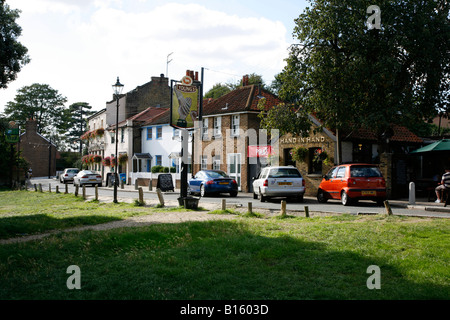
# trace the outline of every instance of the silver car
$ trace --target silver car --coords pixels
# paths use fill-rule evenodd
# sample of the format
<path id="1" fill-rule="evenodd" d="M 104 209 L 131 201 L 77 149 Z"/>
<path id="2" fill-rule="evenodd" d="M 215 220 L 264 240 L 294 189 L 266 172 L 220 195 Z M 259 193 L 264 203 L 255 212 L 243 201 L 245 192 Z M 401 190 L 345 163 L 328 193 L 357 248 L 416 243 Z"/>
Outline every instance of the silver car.
<path id="1" fill-rule="evenodd" d="M 99 174 L 90 170 L 83 170 L 78 173 L 74 178 L 73 182 L 74 186 L 93 185 L 97 185 L 101 187 L 102 185 L 102 176 Z"/>
<path id="2" fill-rule="evenodd" d="M 73 182 L 73 179 L 76 174 L 80 171 L 78 168 L 66 168 L 60 176 L 60 182 L 63 183 Z"/>
<path id="3" fill-rule="evenodd" d="M 263 168 L 258 176 L 253 180 L 253 198 L 258 200 L 258 197 L 262 203 L 267 199 L 273 197 L 293 197 L 302 202 L 306 190 L 305 181 L 297 168 L 292 166 L 275 166 L 273 167 L 267 167 Z"/>

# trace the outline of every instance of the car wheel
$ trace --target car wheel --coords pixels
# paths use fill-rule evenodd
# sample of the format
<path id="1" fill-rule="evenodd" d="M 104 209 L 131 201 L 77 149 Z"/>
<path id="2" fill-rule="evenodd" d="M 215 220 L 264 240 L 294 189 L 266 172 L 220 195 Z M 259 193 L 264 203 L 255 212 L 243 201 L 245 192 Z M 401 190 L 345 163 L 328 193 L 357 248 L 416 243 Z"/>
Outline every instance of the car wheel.
<path id="1" fill-rule="evenodd" d="M 206 195 L 206 191 L 204 185 L 201 185 L 200 188 L 200 196 L 203 197 Z"/>
<path id="2" fill-rule="evenodd" d="M 341 196 L 341 203 L 345 206 L 347 206 L 351 204 L 351 199 L 345 191 L 342 191 Z"/>
<path id="3" fill-rule="evenodd" d="M 297 201 L 299 202 L 303 202 L 304 200 L 304 195 L 303 194 L 298 196 L 297 197 Z"/>
<path id="4" fill-rule="evenodd" d="M 254 192 L 253 193 L 253 199 L 258 199 L 258 195 Z"/>
<path id="5" fill-rule="evenodd" d="M 323 190 L 319 189 L 317 195 L 317 199 L 319 203 L 326 203 L 328 199 L 326 198 L 324 193 Z"/>
<path id="6" fill-rule="evenodd" d="M 259 190 L 258 196 L 260 201 L 263 202 L 267 201 L 266 200 L 266 197 L 262 195 L 261 190 Z"/>
<path id="7" fill-rule="evenodd" d="M 232 197 L 236 197 L 237 196 L 237 192 L 230 192 L 230 196 Z"/>
<path id="8" fill-rule="evenodd" d="M 98 187 L 102 187 L 102 183 L 98 183 L 97 185 Z"/>

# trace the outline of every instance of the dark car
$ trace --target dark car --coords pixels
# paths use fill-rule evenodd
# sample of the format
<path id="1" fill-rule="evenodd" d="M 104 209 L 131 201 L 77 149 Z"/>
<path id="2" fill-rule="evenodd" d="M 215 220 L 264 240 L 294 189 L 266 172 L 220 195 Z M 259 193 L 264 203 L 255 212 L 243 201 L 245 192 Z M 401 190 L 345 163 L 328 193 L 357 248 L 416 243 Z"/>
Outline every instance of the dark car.
<path id="1" fill-rule="evenodd" d="M 343 205 L 349 205 L 360 200 L 372 200 L 381 205 L 386 198 L 386 185 L 385 180 L 377 166 L 372 164 L 345 164 L 333 167 L 323 178 L 318 188 L 317 199 L 320 203 L 324 203 L 329 199 L 334 199 L 341 200 Z"/>
<path id="2" fill-rule="evenodd" d="M 227 175 L 226 173 L 220 170 L 200 170 L 194 177 L 188 181 L 188 194 L 200 194 L 202 197 L 208 194 L 212 194 L 229 193 L 233 197 L 237 196 L 238 192 L 238 186 L 235 180 Z"/>

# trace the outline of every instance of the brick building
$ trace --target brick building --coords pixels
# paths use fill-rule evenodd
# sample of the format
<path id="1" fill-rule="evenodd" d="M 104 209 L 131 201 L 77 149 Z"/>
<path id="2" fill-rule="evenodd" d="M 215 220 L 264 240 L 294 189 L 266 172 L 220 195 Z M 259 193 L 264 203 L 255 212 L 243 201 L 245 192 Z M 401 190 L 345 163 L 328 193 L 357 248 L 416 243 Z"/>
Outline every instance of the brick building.
<path id="1" fill-rule="evenodd" d="M 22 152 L 22 155 L 27 161 L 29 163 L 33 173 L 33 177 L 56 176 L 56 161 L 58 154 L 56 147 L 53 143 L 41 135 L 37 131 L 37 121 L 33 119 L 28 119 L 25 125 L 25 132 L 20 137 L 20 148 Z"/>

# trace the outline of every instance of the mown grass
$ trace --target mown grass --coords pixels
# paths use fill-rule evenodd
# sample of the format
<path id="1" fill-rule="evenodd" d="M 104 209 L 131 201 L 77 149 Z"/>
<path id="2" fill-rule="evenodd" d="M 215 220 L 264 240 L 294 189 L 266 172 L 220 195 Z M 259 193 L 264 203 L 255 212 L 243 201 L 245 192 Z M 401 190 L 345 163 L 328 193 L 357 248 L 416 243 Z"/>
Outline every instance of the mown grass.
<path id="1" fill-rule="evenodd" d="M 330 217 L 276 219 L 272 218 L 245 218 L 238 216 L 234 220 L 160 224 L 136 228 L 60 233 L 41 240 L 0 246 L 0 299 L 211 299 L 238 300 L 269 299 L 446 299 L 450 299 L 449 238 L 450 223 L 448 219 L 430 219 L 403 217 L 342 215 Z M 378 265 L 381 270 L 381 290 L 369 290 L 366 285 L 369 265 Z M 77 265 L 81 272 L 81 290 L 69 290 L 65 284 L 69 276 L 66 271 L 70 265 Z"/>

